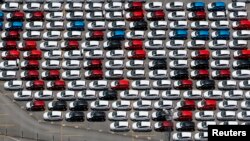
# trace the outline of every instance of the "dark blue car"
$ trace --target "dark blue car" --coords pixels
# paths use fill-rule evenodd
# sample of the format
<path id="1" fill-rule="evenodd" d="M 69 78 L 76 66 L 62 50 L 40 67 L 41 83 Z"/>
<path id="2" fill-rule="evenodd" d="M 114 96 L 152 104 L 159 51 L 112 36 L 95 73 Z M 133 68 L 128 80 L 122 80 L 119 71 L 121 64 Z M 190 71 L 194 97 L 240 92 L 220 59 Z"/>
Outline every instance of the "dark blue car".
<path id="1" fill-rule="evenodd" d="M 85 25 L 84 21 L 73 21 L 67 24 L 67 29 L 70 30 L 84 30 Z"/>
<path id="2" fill-rule="evenodd" d="M 222 11 L 226 10 L 226 4 L 223 2 L 213 2 L 209 4 L 208 5 L 208 10 L 211 11 Z"/>
<path id="3" fill-rule="evenodd" d="M 1 10 L 0 12 L 0 21 L 3 21 L 4 19 L 4 14 Z"/>
<path id="4" fill-rule="evenodd" d="M 15 22 L 10 22 L 5 25 L 5 30 L 23 30 L 23 23 L 18 21 L 13 21 Z"/>
<path id="5" fill-rule="evenodd" d="M 218 30 L 212 33 L 212 39 L 216 39 L 216 40 L 220 39 L 229 40 L 230 38 L 230 31 L 228 30 Z"/>
<path id="6" fill-rule="evenodd" d="M 113 40 L 123 40 L 125 37 L 125 31 L 123 30 L 114 30 L 116 31 L 112 31 L 107 34 L 107 38 Z"/>
<path id="7" fill-rule="evenodd" d="M 172 39 L 187 39 L 188 34 L 187 30 L 173 30 L 175 31 L 171 31 L 169 34 L 169 38 Z"/>
<path id="8" fill-rule="evenodd" d="M 191 38 L 197 40 L 209 40 L 209 31 L 207 30 L 198 30 L 196 31 L 191 33 Z"/>
<path id="9" fill-rule="evenodd" d="M 192 11 L 204 11 L 205 9 L 205 3 L 203 2 L 190 2 L 192 3 L 188 3 L 187 6 L 187 10 Z"/>

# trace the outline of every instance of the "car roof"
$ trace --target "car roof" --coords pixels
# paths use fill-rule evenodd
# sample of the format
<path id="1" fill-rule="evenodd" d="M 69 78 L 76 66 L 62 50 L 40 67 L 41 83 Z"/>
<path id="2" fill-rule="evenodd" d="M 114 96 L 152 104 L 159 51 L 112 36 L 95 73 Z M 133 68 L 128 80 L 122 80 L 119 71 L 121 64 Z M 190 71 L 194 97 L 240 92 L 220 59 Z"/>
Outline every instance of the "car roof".
<path id="1" fill-rule="evenodd" d="M 36 106 L 44 106 L 45 104 L 45 102 L 44 101 L 36 100 L 35 100 L 33 104 Z"/>
<path id="2" fill-rule="evenodd" d="M 223 2 L 214 2 L 215 6 L 217 6 L 220 7 L 218 6 L 224 7 L 225 5 L 225 3 Z"/>
<path id="3" fill-rule="evenodd" d="M 37 85 L 44 85 L 44 81 L 42 80 L 36 80 L 32 82 L 34 83 L 32 84 Z"/>
<path id="4" fill-rule="evenodd" d="M 205 5 L 205 3 L 203 2 L 193 2 L 194 6 L 199 7 L 204 7 Z"/>

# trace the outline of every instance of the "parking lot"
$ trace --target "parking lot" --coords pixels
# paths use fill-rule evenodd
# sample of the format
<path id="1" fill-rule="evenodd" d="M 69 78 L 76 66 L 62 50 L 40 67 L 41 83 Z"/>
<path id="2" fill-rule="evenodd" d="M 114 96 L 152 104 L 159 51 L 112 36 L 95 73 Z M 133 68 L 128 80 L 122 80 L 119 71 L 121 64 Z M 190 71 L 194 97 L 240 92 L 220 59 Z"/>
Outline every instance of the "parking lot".
<path id="1" fill-rule="evenodd" d="M 27 102 L 17 101 L 14 102 L 20 106 L 20 110 L 30 115 L 30 116 L 38 121 L 38 123 L 47 125 L 49 124 L 54 125 L 58 125 L 62 128 L 57 130 L 62 130 L 67 127 L 74 128 L 74 130 L 86 131 L 95 131 L 95 133 L 106 134 L 111 135 L 109 136 L 116 135 L 121 135 L 121 139 L 124 136 L 126 139 L 131 137 L 131 140 L 137 141 L 138 138 L 142 140 L 168 140 L 169 136 L 169 132 L 155 132 L 153 129 L 152 132 L 133 132 L 130 128 L 130 131 L 121 133 L 112 132 L 108 129 L 112 121 L 107 120 L 104 122 L 89 122 L 85 120 L 84 122 L 68 122 L 64 120 L 59 122 L 48 122 L 43 120 L 43 112 L 33 112 L 27 111 L 25 106 Z M 151 82 L 156 81 L 151 79 L 150 79 L 148 74 L 151 70 L 147 67 L 150 60 L 146 57 L 144 61 L 145 65 L 145 79 Z M 233 54 L 235 50 L 230 50 L 230 67 L 231 72 L 235 69 L 231 68 L 233 60 Z M 86 86 L 89 86 L 89 83 L 93 80 L 85 80 L 84 74 L 85 70 L 81 70 L 82 74 L 80 79 L 86 81 Z M 156 0 L 158 1 L 162 1 L 163 3 L 165 15 L 167 18 L 168 11 L 165 10 L 165 6 L 167 2 L 163 0 Z M 189 58 L 187 59 L 189 65 L 192 60 L 190 57 L 192 50 L 187 50 Z M 104 40 L 100 42 L 101 46 L 105 41 L 105 37 L 109 30 L 104 30 Z M 13 99 L 13 95 L 12 92 L 8 92 L 7 96 Z M 130 69 L 124 68 L 123 71 L 125 76 Z M 127 25 L 126 32 L 132 31 L 128 28 L 129 22 L 125 20 Z M 105 57 L 102 61 L 103 65 L 109 60 Z M 196 90 L 196 85 L 195 87 L 196 80 L 192 80 L 193 82 L 193 89 Z M 215 79 L 215 89 L 218 89 L 217 85 L 219 81 Z M 82 34 L 85 37 L 85 33 L 89 31 L 86 27 Z M 132 109 L 127 112 L 128 116 L 129 114 L 137 110 Z M 151 126 L 153 127 L 155 123 L 154 121 L 150 120 Z M 167 55 L 171 50 L 164 48 Z M 214 0 L 206 1 L 206 7 L 208 3 L 214 2 Z M 108 70 L 104 67 L 101 68 L 104 73 Z M 84 112 L 86 116 L 91 110 L 89 107 L 89 110 Z M 87 24 L 91 21 L 85 20 L 84 19 L 85 25 L 89 25 Z M 19 75 L 22 70 L 20 69 L 17 74 L 18 79 L 20 77 Z M 171 60 L 168 56 L 166 60 L 168 64 Z M 150 115 L 156 110 L 150 110 L 148 115 Z M 128 120 L 129 125 L 132 126 L 133 121 Z M 231 2 L 230 0 L 223 0 L 227 4 Z M 124 64 L 130 60 L 125 57 Z M 211 63 L 214 59 L 210 56 L 209 62 Z M 106 115 L 114 110 L 105 111 Z M 46 29 L 41 31 L 41 35 L 47 31 Z M 169 76 L 170 71 L 169 64 L 167 70 Z M 71 136 L 81 136 L 81 133 L 77 132 L 80 133 Z M 71 110 L 68 110 L 62 113 L 64 115 Z M 193 1 L 183 1 L 185 4 Z M 189 28 L 188 30 L 189 34 L 193 31 Z M 38 46 L 44 40 L 37 42 Z M 128 51 L 122 48 L 126 55 Z M 104 57 L 107 51 L 103 49 Z M 194 69 L 188 68 L 188 72 L 190 72 Z M 107 80 L 109 85 L 113 80 Z M 40 68 L 39 72 L 42 73 L 44 70 Z M 221 122 L 216 119 L 215 121 L 217 124 Z M 237 101 L 239 108 L 241 101 Z M 230 33 L 232 34 L 234 30 L 230 29 Z M 167 30 L 166 32 L 168 36 L 168 33 L 172 30 Z M 79 41 L 80 46 L 84 40 Z M 60 69 L 61 73 L 62 73 L 66 70 Z M 236 113 L 241 111 L 240 107 L 236 112 Z M 21 35 L 27 30 L 22 30 Z M 209 71 L 210 73 L 214 70 L 210 68 Z M 157 100 L 152 100 L 153 105 Z M 164 43 L 168 41 L 168 37 L 164 41 Z M 44 60 L 44 59 L 40 60 L 40 65 Z M 110 101 L 109 103 L 110 105 L 115 101 Z M 173 104 L 174 105 L 179 101 L 174 101 Z M 151 31 L 147 30 L 144 35 Z M 130 85 L 133 80 L 129 79 Z M 65 135 L 67 135 L 68 128 L 65 132 Z M 213 113 L 217 113 L 219 111 L 218 109 Z M 193 134 L 199 132 L 197 129 Z M 68 30 L 63 30 L 62 34 Z M 185 41 L 187 42 L 190 41 L 190 38 Z M 127 40 L 126 38 L 122 43 L 126 42 Z M 63 40 L 60 40 L 59 43 L 60 45 Z M 175 80 L 171 80 L 172 84 L 173 84 Z M 200 121 L 192 120 L 196 123 Z M 192 112 L 195 113 L 199 111 L 197 110 Z M 145 42 L 148 40 L 147 38 L 143 41 Z M 23 61 L 22 57 L 19 62 Z M 83 59 L 82 63 L 87 59 Z M 4 23 L 8 22 L 5 19 Z M 45 24 L 49 21 L 45 21 L 44 20 Z M 241 123 L 241 120 L 236 122 Z M 64 21 L 66 24 L 67 22 L 65 19 Z M 151 22 L 147 20 L 148 24 Z M 47 100 L 46 105 L 49 104 Z M 62 11 L 66 14 L 65 10 Z M 151 51 L 146 49 L 147 52 Z M 59 92 L 58 90 L 53 93 Z M 145 12 L 145 18 L 147 13 Z M 208 20 L 210 24 L 212 22 Z M 24 26 L 26 22 L 23 22 Z M 143 92 L 140 89 L 139 92 Z M 54 99 L 56 101 L 56 95 Z M 119 96 L 117 100 L 120 100 Z M 89 104 L 93 101 L 89 101 Z M 131 105 L 132 103 L 135 101 L 131 101 Z M 87 138 L 86 141 L 90 141 Z M 177 131 L 173 131 L 172 134 L 175 132 Z M 151 2 L 150 0 L 146 2 Z M 124 16 L 126 13 L 124 11 Z M 106 20 L 106 25 L 108 22 Z M 231 26 L 232 21 L 230 21 Z M 210 49 L 207 47 L 208 51 Z M 24 85 L 26 82 L 24 80 Z M 5 83 L 3 81 L 2 85 Z M 162 91 L 160 89 L 160 94 Z M 43 13 L 46 15 L 46 12 Z M 247 9 L 248 15 L 249 13 Z M 239 82 L 237 79 L 237 83 Z M 174 124 L 176 123 L 174 120 Z M 248 7 L 249 10 L 249 4 Z M 248 17 L 249 19 L 249 14 Z M 210 32 L 211 33 L 212 29 Z M 178 110 L 173 110 L 176 111 Z"/>

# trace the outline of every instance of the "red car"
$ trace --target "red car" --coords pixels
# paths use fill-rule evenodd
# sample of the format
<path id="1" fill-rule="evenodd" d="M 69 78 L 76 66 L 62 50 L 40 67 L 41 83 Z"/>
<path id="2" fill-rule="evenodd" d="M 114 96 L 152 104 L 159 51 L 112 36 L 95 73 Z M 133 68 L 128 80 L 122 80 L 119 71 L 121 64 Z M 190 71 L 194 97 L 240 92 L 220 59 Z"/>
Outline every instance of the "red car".
<path id="1" fill-rule="evenodd" d="M 25 71 L 21 72 L 20 76 L 22 80 L 38 80 L 39 78 L 39 72 L 36 70 L 27 70 L 29 71 Z"/>
<path id="2" fill-rule="evenodd" d="M 56 81 L 51 81 L 47 83 L 47 89 L 50 90 L 65 90 L 65 85 L 66 85 L 64 80 L 54 80 Z"/>
<path id="3" fill-rule="evenodd" d="M 173 119 L 177 121 L 192 121 L 192 115 L 193 117 L 192 111 L 177 111 L 179 112 L 175 112 L 173 115 Z"/>
<path id="4" fill-rule="evenodd" d="M 102 31 L 90 31 L 88 35 L 87 33 L 86 36 L 85 36 L 87 40 L 103 40 L 104 34 L 104 32 Z"/>
<path id="5" fill-rule="evenodd" d="M 194 100 L 182 100 L 178 102 L 177 101 L 176 109 L 179 110 L 195 110 L 196 105 Z"/>
<path id="6" fill-rule="evenodd" d="M 125 10 L 128 11 L 135 11 L 142 10 L 143 6 L 142 2 L 129 2 L 131 3 L 127 3 L 125 6 Z"/>
<path id="7" fill-rule="evenodd" d="M 4 41 L 0 42 L 0 50 L 2 51 L 15 50 L 17 49 L 17 45 L 16 41 Z"/>
<path id="8" fill-rule="evenodd" d="M 61 45 L 61 49 L 64 50 L 78 50 L 79 49 L 79 45 L 78 41 L 76 41 L 70 40 L 72 41 L 67 41 L 63 44 Z"/>
<path id="9" fill-rule="evenodd" d="M 38 60 L 42 59 L 42 52 L 39 50 L 33 50 L 31 51 L 25 51 L 23 54 L 23 59 L 28 60 Z"/>
<path id="10" fill-rule="evenodd" d="M 1 54 L 2 59 L 7 60 L 15 60 L 20 58 L 20 52 L 16 50 L 11 50 L 9 51 L 3 51 Z"/>
<path id="11" fill-rule="evenodd" d="M 20 40 L 20 35 L 18 31 L 16 31 L 12 30 L 12 31 L 3 32 L 2 35 L 1 39 L 2 37 L 2 40 Z"/>
<path id="12" fill-rule="evenodd" d="M 209 77 L 209 71 L 207 70 L 195 70 L 191 72 L 191 78 L 194 79 L 208 79 Z"/>
<path id="13" fill-rule="evenodd" d="M 237 50 L 239 51 L 235 51 L 233 55 L 234 59 L 250 59 L 250 50 Z"/>
<path id="14" fill-rule="evenodd" d="M 35 81 L 30 81 L 26 82 L 26 89 L 29 90 L 44 90 L 44 81 L 42 80 L 33 80 Z"/>
<path id="15" fill-rule="evenodd" d="M 230 79 L 231 75 L 231 74 L 230 70 L 215 70 L 213 71 L 212 72 L 212 78 L 217 80 L 221 80 Z"/>
<path id="16" fill-rule="evenodd" d="M 44 80 L 56 80 L 60 79 L 60 71 L 58 70 L 48 70 L 43 72 L 42 73 L 42 77 L 40 77 Z"/>
<path id="17" fill-rule="evenodd" d="M 143 11 L 136 11 L 132 12 L 128 12 L 126 15 L 126 19 L 130 21 L 137 21 L 145 19 L 144 18 L 144 16 Z"/>
<path id="18" fill-rule="evenodd" d="M 191 58 L 195 60 L 209 60 L 210 52 L 207 50 L 196 50 L 198 51 L 193 51 L 191 54 Z"/>
<path id="19" fill-rule="evenodd" d="M 206 12 L 202 11 L 197 11 L 195 12 L 191 12 L 188 14 L 189 20 L 206 20 Z"/>
<path id="20" fill-rule="evenodd" d="M 155 131 L 161 132 L 172 131 L 173 131 L 173 122 L 171 121 L 161 121 L 163 122 L 159 122 L 155 123 L 159 125 L 157 126 L 155 126 Z"/>
<path id="21" fill-rule="evenodd" d="M 125 49 L 130 50 L 138 50 L 143 49 L 143 41 L 141 40 L 131 40 L 125 43 Z"/>
<path id="22" fill-rule="evenodd" d="M 147 19 L 150 21 L 165 20 L 165 14 L 163 10 L 156 10 L 158 11 L 154 11 L 147 14 Z"/>
<path id="23" fill-rule="evenodd" d="M 36 49 L 37 44 L 36 41 L 31 41 L 25 40 L 27 41 L 24 41 L 18 44 L 18 49 L 21 51 L 25 51 L 36 50 L 37 48 Z"/>
<path id="24" fill-rule="evenodd" d="M 216 106 L 217 108 L 216 104 L 216 100 L 202 100 L 204 101 L 199 101 L 197 104 L 198 111 L 199 110 L 216 110 Z"/>
<path id="25" fill-rule="evenodd" d="M 21 62 L 21 69 L 26 70 L 38 70 L 39 68 L 39 61 L 35 60 L 29 60 Z"/>
<path id="26" fill-rule="evenodd" d="M 84 69 L 91 70 L 102 69 L 102 61 L 100 60 L 88 60 L 84 62 L 83 67 Z"/>
<path id="27" fill-rule="evenodd" d="M 177 80 L 179 81 L 175 81 L 174 84 L 174 88 L 177 89 L 183 90 L 192 89 L 192 86 L 193 84 L 191 80 Z"/>
<path id="28" fill-rule="evenodd" d="M 32 111 L 44 111 L 45 109 L 45 102 L 44 101 L 36 100 L 34 101 L 28 102 L 26 105 L 26 109 Z"/>
<path id="29" fill-rule="evenodd" d="M 141 59 L 146 59 L 146 52 L 143 50 L 136 50 L 132 51 L 129 51 L 128 54 L 128 59 L 138 59 L 143 60 Z"/>
<path id="30" fill-rule="evenodd" d="M 90 80 L 96 80 L 103 79 L 103 74 L 102 70 L 88 70 L 90 71 L 86 71 L 85 74 L 85 79 Z"/>
<path id="31" fill-rule="evenodd" d="M 232 28 L 235 30 L 245 30 L 250 29 L 250 20 L 239 20 L 241 21 L 236 21 L 232 23 Z"/>
<path id="32" fill-rule="evenodd" d="M 33 12 L 26 15 L 26 20 L 31 21 L 43 21 L 44 20 L 44 16 L 43 12 L 39 11 L 35 11 L 37 12 Z"/>
<path id="33" fill-rule="evenodd" d="M 124 80 L 119 80 L 111 82 L 110 86 L 111 84 L 111 89 L 116 90 L 125 90 L 129 89 L 129 81 L 127 80 L 122 79 Z"/>
<path id="34" fill-rule="evenodd" d="M 14 11 L 16 12 L 11 13 L 8 15 L 6 15 L 6 19 L 9 21 L 23 21 L 24 19 L 24 13 L 19 11 Z"/>

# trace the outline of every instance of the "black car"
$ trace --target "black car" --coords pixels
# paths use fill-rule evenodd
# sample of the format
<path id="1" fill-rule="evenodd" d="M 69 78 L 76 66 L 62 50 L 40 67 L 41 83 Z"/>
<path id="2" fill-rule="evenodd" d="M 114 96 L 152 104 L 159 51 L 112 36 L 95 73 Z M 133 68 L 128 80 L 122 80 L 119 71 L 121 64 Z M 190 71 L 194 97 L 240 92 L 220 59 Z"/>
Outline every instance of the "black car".
<path id="1" fill-rule="evenodd" d="M 153 70 L 156 69 L 167 69 L 167 62 L 164 60 L 152 60 L 154 61 L 150 62 L 152 64 L 149 65 L 149 69 Z"/>
<path id="2" fill-rule="evenodd" d="M 184 70 L 174 70 L 170 72 L 170 78 L 176 80 L 188 79 L 188 70 L 182 69 Z"/>
<path id="3" fill-rule="evenodd" d="M 78 101 L 74 101 L 69 104 L 69 109 L 72 111 L 87 111 L 88 109 L 88 102 L 83 100 L 76 100 Z"/>
<path id="4" fill-rule="evenodd" d="M 66 101 L 52 101 L 52 102 L 48 104 L 48 109 L 50 110 L 65 111 L 67 110 L 67 105 Z"/>
<path id="5" fill-rule="evenodd" d="M 84 120 L 84 113 L 79 111 L 74 111 L 70 112 L 65 115 L 65 119 L 66 121 L 79 122 L 83 122 Z"/>
<path id="6" fill-rule="evenodd" d="M 105 112 L 99 111 L 91 111 L 93 112 L 89 112 L 87 115 L 87 120 L 90 121 L 105 121 L 106 120 L 106 116 Z"/>
<path id="7" fill-rule="evenodd" d="M 121 49 L 122 44 L 121 41 L 117 40 L 113 40 L 111 41 L 107 41 L 107 45 L 104 45 L 103 48 L 105 50 L 110 50 Z"/>
<path id="8" fill-rule="evenodd" d="M 147 26 L 148 26 L 146 21 L 136 21 L 131 24 L 134 24 L 130 26 L 130 29 L 133 30 L 147 30 Z M 132 27 L 131 28 L 131 26 L 132 26 Z"/>
<path id="9" fill-rule="evenodd" d="M 191 66 L 192 69 L 209 69 L 209 61 L 205 60 L 194 60 L 194 64 L 192 65 Z"/>
<path id="10" fill-rule="evenodd" d="M 250 61 L 248 60 L 238 60 L 234 62 L 233 63 L 233 68 L 236 69 L 250 69 Z"/>
<path id="11" fill-rule="evenodd" d="M 113 90 L 103 90 L 105 91 L 101 91 L 99 94 L 99 99 L 102 100 L 117 100 L 117 91 Z"/>
<path id="12" fill-rule="evenodd" d="M 197 81 L 196 87 L 198 88 L 196 89 L 201 89 L 205 90 L 210 89 L 208 90 L 216 88 L 215 87 L 215 81 L 213 80 L 199 80 L 201 81 Z"/>
<path id="13" fill-rule="evenodd" d="M 195 123 L 190 121 L 183 121 L 185 122 L 180 122 L 176 123 L 176 130 L 179 131 L 194 131 L 195 129 Z"/>
<path id="14" fill-rule="evenodd" d="M 156 111 L 156 112 L 152 114 L 152 120 L 155 121 L 165 121 L 169 119 L 171 119 L 170 114 L 169 116 L 166 112 L 162 111 Z"/>

